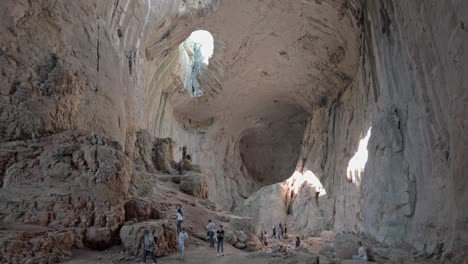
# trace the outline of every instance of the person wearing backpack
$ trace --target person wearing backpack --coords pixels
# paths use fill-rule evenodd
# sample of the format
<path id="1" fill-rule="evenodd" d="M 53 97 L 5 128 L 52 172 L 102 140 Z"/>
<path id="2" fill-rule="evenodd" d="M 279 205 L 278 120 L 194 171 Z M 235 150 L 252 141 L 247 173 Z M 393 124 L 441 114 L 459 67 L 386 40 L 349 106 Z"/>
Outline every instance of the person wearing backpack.
<path id="1" fill-rule="evenodd" d="M 214 239 L 215 229 L 215 225 L 211 220 L 208 220 L 208 224 L 206 228 L 207 228 L 208 232 L 207 234 L 209 238 L 210 246 L 212 248 L 214 248 Z"/>
<path id="2" fill-rule="evenodd" d="M 156 256 L 155 257 L 156 244 L 156 240 L 154 236 L 150 233 L 148 229 L 145 229 L 144 232 L 144 236 L 143 240 L 144 244 L 144 252 L 142 262 L 145 263 L 146 263 L 146 259 L 148 254 L 150 254 L 152 258 L 153 262 L 153 264 L 157 263 Z"/>

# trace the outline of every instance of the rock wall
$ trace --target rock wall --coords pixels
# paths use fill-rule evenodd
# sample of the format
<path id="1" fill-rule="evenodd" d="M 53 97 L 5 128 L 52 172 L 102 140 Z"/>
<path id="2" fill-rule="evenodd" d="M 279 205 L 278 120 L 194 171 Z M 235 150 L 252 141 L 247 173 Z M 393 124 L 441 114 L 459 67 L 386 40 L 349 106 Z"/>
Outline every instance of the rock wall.
<path id="1" fill-rule="evenodd" d="M 430 3 L 426 1 L 362 1 L 362 63 L 360 69 L 361 74 L 351 86 L 324 107 L 317 107 L 308 119 L 298 164 L 299 171 L 311 170 L 318 177 L 326 191 L 326 195 L 318 197 L 316 205 L 309 194 L 296 201 L 307 204 L 306 210 L 289 216 L 299 230 L 327 228 L 342 232 L 354 232 L 364 234 L 387 243 L 408 243 L 429 256 L 446 262 L 452 260 L 454 255 L 467 250 L 466 221 L 464 206 L 467 202 L 465 169 L 466 165 L 467 136 L 466 129 L 467 97 L 465 79 L 468 69 L 466 64 L 467 32 L 465 24 L 468 5 L 462 1 Z M 367 166 L 360 168 L 350 168 L 350 161 L 369 130 Z M 251 203 L 250 199 L 239 209 L 241 214 L 250 215 L 244 207 Z M 266 195 L 262 189 L 251 197 Z M 321 218 L 324 223 L 316 225 Z"/>
<path id="2" fill-rule="evenodd" d="M 0 195 L 0 222 L 11 224 L 23 224 L 47 226 L 57 230 L 70 230 L 74 234 L 71 245 L 79 247 L 87 246 L 93 248 L 105 248 L 113 243 L 113 236 L 125 219 L 124 202 L 127 197 L 131 176 L 129 160 L 125 156 L 120 145 L 112 139 L 92 134 L 83 134 L 68 132 L 38 139 L 23 141 L 14 141 L 0 144 L 2 180 Z"/>
<path id="3" fill-rule="evenodd" d="M 468 4 L 463 1 L 431 3 L 423 1 L 400 2 L 394 1 L 366 2 L 364 6 L 367 14 L 365 19 L 366 51 L 372 85 L 375 89 L 377 111 L 372 114 L 372 135 L 369 142 L 369 160 L 363 180 L 363 230 L 376 236 L 379 240 L 392 241 L 402 240 L 430 253 L 435 252 L 449 257 L 451 252 L 467 246 L 467 216 L 464 207 L 468 200 L 466 189 L 467 181 L 465 175 L 468 137 L 466 116 L 468 95 L 465 77 L 468 70 L 466 49 L 468 37 L 464 24 L 467 18 Z"/>
<path id="4" fill-rule="evenodd" d="M 75 177 L 95 188 L 106 188 L 105 196 L 96 198 L 100 206 L 90 207 L 89 212 L 116 212 L 111 219 L 99 219 L 86 228 L 97 226 L 108 237 L 125 216 L 121 209 L 134 176 L 127 172 L 133 159 L 138 165 L 151 165 L 153 150 L 137 142 L 169 137 L 175 161 L 180 159 L 183 145 L 206 173 L 209 199 L 232 211 L 252 214 L 264 203 L 278 204 L 270 213 L 291 220 L 296 228 L 312 233 L 322 229 L 334 229 L 340 232 L 359 232 L 386 242 L 404 242 L 430 254 L 449 258 L 450 254 L 467 246 L 468 215 L 463 209 L 467 202 L 465 171 L 467 142 L 466 29 L 468 6 L 462 0 L 430 2 L 421 0 L 407 1 L 326 0 L 320 1 L 277 1 L 153 0 L 141 1 L 121 0 L 87 1 L 7 0 L 0 3 L 1 23 L 0 32 L 0 194 L 17 204 L 19 209 L 3 206 L 1 220 L 51 224 L 60 215 L 52 215 L 55 209 L 70 206 L 73 217 L 76 197 L 63 185 Z M 203 74 L 198 79 L 200 96 L 194 98 L 187 86 L 193 79 L 193 63 L 180 44 L 197 27 L 211 31 L 215 40 L 214 55 Z M 50 189 L 64 197 L 59 206 L 46 207 L 49 198 L 20 197 L 16 192 L 29 188 L 45 189 L 59 181 L 59 187 Z M 268 186 L 288 179 L 294 172 L 294 165 L 301 175 L 314 175 L 321 184 L 293 186 L 289 180 L 278 185 Z M 360 167 L 354 155 L 371 127 L 366 167 Z M 80 228 L 87 221 L 75 222 L 62 219 L 56 224 Z M 97 144 L 103 149 L 104 157 L 87 155 Z M 113 163 L 98 172 L 91 168 L 97 162 L 101 164 Z M 163 160 L 159 167 L 172 172 L 171 164 Z M 119 205 L 106 204 L 108 197 Z M 108 185 L 98 183 L 101 176 Z M 15 211 L 33 213 L 15 215 Z M 272 187 L 278 194 L 267 193 Z M 30 181 L 38 184 L 32 188 Z"/>

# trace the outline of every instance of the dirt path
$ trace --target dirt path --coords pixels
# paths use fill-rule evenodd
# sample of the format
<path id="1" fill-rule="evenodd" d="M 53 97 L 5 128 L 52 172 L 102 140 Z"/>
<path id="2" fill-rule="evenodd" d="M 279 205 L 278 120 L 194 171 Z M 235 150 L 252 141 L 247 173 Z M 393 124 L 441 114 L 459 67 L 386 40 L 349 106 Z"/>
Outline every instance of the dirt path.
<path id="1" fill-rule="evenodd" d="M 217 256 L 217 251 L 208 246 L 208 242 L 198 239 L 193 235 L 198 233 L 205 234 L 208 219 L 212 219 L 217 224 L 224 224 L 215 218 L 221 211 L 215 209 L 215 205 L 206 200 L 198 199 L 179 191 L 177 185 L 169 181 L 163 181 L 158 177 L 167 177 L 167 175 L 156 175 L 152 180 L 151 184 L 154 189 L 154 195 L 151 199 L 157 201 L 164 206 L 164 212 L 167 218 L 175 222 L 175 215 L 177 207 L 182 207 L 184 215 L 184 226 L 189 228 L 191 235 L 190 240 L 190 244 L 187 248 L 186 256 L 185 260 L 181 260 L 179 251 L 169 256 L 158 258 L 158 263 L 185 263 L 190 264 L 200 263 L 207 264 L 211 263 L 222 264 L 234 263 L 247 264 L 263 264 L 310 263 L 312 256 L 298 252 L 293 256 L 286 256 L 281 252 L 272 253 L 271 247 L 277 247 L 281 244 L 284 248 L 288 247 L 290 251 L 294 244 L 294 236 L 284 240 L 269 239 L 269 248 L 262 251 L 252 252 L 248 252 L 238 249 L 227 243 L 224 244 L 224 256 Z M 124 253 L 120 246 L 116 246 L 104 251 L 95 251 L 86 249 L 78 250 L 74 250 L 71 257 L 63 263 L 69 264 L 86 264 L 135 263 L 141 263 L 141 254 L 137 257 L 132 257 Z M 152 259 L 148 256 L 146 263 L 152 263 Z M 229 214 L 229 212 L 223 212 L 223 214 Z"/>
<path id="2" fill-rule="evenodd" d="M 225 245 L 225 256 L 216 256 L 216 249 L 211 249 L 205 244 L 198 246 L 190 246 L 187 250 L 185 260 L 181 260 L 179 252 L 170 256 L 158 258 L 158 263 L 170 263 L 193 264 L 204 263 L 208 264 L 212 263 L 221 264 L 239 263 L 244 264 L 257 264 L 280 263 L 287 263 L 284 259 L 256 252 L 250 253 L 239 250 L 229 245 Z M 120 253 L 120 247 L 115 247 L 106 251 L 74 250 L 72 259 L 66 261 L 63 263 L 72 264 L 92 264 L 131 263 L 141 263 L 141 257 L 129 259 L 125 255 Z M 152 263 L 151 259 L 149 256 L 146 263 Z M 306 262 L 294 262 L 297 263 L 308 263 Z"/>

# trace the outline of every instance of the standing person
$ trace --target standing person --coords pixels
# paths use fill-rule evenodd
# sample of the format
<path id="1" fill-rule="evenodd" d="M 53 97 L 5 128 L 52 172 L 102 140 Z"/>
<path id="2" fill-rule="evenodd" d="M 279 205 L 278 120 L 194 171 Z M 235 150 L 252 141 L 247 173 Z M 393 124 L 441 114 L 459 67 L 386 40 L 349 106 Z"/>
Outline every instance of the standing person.
<path id="1" fill-rule="evenodd" d="M 211 220 L 208 220 L 208 224 L 206 228 L 207 228 L 208 232 L 209 240 L 211 249 L 212 248 L 214 248 L 214 239 L 215 229 L 215 225 Z"/>
<path id="2" fill-rule="evenodd" d="M 264 245 L 267 246 L 268 246 L 268 236 L 266 230 L 264 233 Z"/>
<path id="3" fill-rule="evenodd" d="M 177 211 L 176 218 L 177 216 L 177 232 L 180 233 L 181 231 L 183 220 L 183 215 L 180 208 Z"/>
<path id="4" fill-rule="evenodd" d="M 157 261 L 155 256 L 156 244 L 154 240 L 154 238 L 150 233 L 148 229 L 145 229 L 144 232 L 144 239 L 143 237 L 144 243 L 144 252 L 142 262 L 145 263 L 146 263 L 146 259 L 148 254 L 150 254 L 152 258 L 154 264 L 158 262 Z"/>
<path id="5" fill-rule="evenodd" d="M 284 233 L 286 236 L 287 232 L 287 227 L 285 223 L 284 228 Z"/>
<path id="6" fill-rule="evenodd" d="M 270 238 L 276 238 L 276 228 L 273 224 L 272 233 L 272 237 Z"/>
<path id="7" fill-rule="evenodd" d="M 188 238 L 188 234 L 186 232 L 184 227 L 182 227 L 179 236 L 178 242 L 180 251 L 181 251 L 181 257 L 183 261 L 185 257 L 185 247 L 189 237 Z"/>
<path id="8" fill-rule="evenodd" d="M 220 225 L 218 230 L 217 231 L 217 256 L 224 256 L 223 247 L 223 243 L 225 231 L 223 229 L 223 225 Z"/>
<path id="9" fill-rule="evenodd" d="M 297 235 L 295 245 L 297 249 L 300 245 L 300 241 L 301 242 L 299 237 Z"/>
<path id="10" fill-rule="evenodd" d="M 358 247 L 359 245 L 358 251 L 358 255 L 353 255 L 353 259 L 358 260 L 360 260 L 367 261 L 368 259 L 365 247 L 363 247 L 363 245 L 361 241 L 358 241 Z"/>
<path id="11" fill-rule="evenodd" d="M 281 239 L 283 235 L 283 226 L 281 222 L 280 222 L 278 230 L 278 239 Z"/>

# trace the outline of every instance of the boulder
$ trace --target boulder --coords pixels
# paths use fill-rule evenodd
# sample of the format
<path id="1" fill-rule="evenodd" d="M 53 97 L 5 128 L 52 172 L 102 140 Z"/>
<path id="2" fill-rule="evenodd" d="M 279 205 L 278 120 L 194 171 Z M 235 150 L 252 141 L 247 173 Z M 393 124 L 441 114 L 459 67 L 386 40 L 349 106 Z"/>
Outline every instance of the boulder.
<path id="1" fill-rule="evenodd" d="M 161 171 L 173 174 L 175 171 L 172 166 L 170 162 L 174 160 L 174 148 L 175 142 L 170 138 L 155 138 L 153 149 L 153 153 L 152 157 L 157 169 Z"/>
<path id="2" fill-rule="evenodd" d="M 252 217 L 256 233 L 259 233 L 263 231 L 270 230 L 273 225 L 277 226 L 280 222 L 285 223 L 287 216 L 287 209 L 285 205 L 284 199 L 285 186 L 281 183 L 266 186 L 251 195 L 239 206 L 235 209 L 234 213 L 241 216 Z"/>
<path id="3" fill-rule="evenodd" d="M 333 243 L 334 243 L 334 247 L 335 253 L 337 258 L 342 259 L 351 259 L 354 254 L 355 256 L 358 252 L 358 246 L 357 242 L 360 241 L 360 238 L 352 234 L 340 234 L 338 235 L 337 235 Z"/>
<path id="4" fill-rule="evenodd" d="M 242 243 L 246 243 L 248 238 L 246 234 L 242 231 L 234 231 L 235 235 L 236 233 L 237 239 L 238 241 Z"/>
<path id="5" fill-rule="evenodd" d="M 208 197 L 208 192 L 207 177 L 205 174 L 201 173 L 193 172 L 188 172 L 187 175 L 180 177 L 180 181 L 179 188 L 183 192 L 198 198 L 207 199 Z"/>
<path id="6" fill-rule="evenodd" d="M 234 231 L 224 231 L 226 232 L 225 235 L 225 241 L 228 243 L 233 245 L 237 243 L 238 240 L 236 235 L 235 235 Z"/>
<path id="7" fill-rule="evenodd" d="M 218 220 L 222 222 L 225 222 L 226 223 L 230 221 L 230 217 L 228 215 L 224 214 L 218 214 L 214 217 Z"/>
<path id="8" fill-rule="evenodd" d="M 161 256 L 165 256 L 175 252 L 177 248 L 177 238 L 176 227 L 167 220 L 158 220 L 154 221 L 147 221 L 123 226 L 120 231 L 120 237 L 123 249 L 130 255 L 139 256 L 143 252 L 144 246 L 143 238 L 145 229 L 148 229 L 152 235 L 157 237 L 158 246 L 157 255 Z"/>
<path id="9" fill-rule="evenodd" d="M 112 244 L 112 239 L 114 232 L 114 231 L 108 228 L 88 228 L 85 233 L 84 241 L 83 241 L 85 246 L 90 248 L 99 249 L 101 250 L 110 247 Z"/>
<path id="10" fill-rule="evenodd" d="M 150 202 L 139 199 L 133 199 L 126 202 L 124 206 L 125 212 L 125 221 L 141 221 L 151 219 L 160 219 L 162 215 L 161 210 L 158 205 L 153 202 Z"/>
<path id="11" fill-rule="evenodd" d="M 153 138 L 148 131 L 144 130 L 139 130 L 136 134 L 136 138 L 134 152 L 134 161 L 136 166 L 141 168 L 145 168 L 147 172 L 152 173 L 155 167 L 152 158 Z"/>
<path id="12" fill-rule="evenodd" d="M 238 242 L 234 244 L 234 248 L 235 247 L 239 249 L 245 249 L 247 247 L 245 243 L 239 242 Z"/>
<path id="13" fill-rule="evenodd" d="M 262 246 L 260 241 L 255 232 L 253 225 L 252 218 L 246 217 L 241 217 L 233 215 L 230 218 L 229 225 L 225 229 L 229 230 L 233 230 L 233 232 L 236 238 L 236 242 L 232 242 L 233 245 L 238 242 L 245 244 L 246 246 L 245 251 L 252 251 L 259 250 Z"/>
<path id="14" fill-rule="evenodd" d="M 6 233 L 0 232 L 0 263 L 10 263 L 14 264 L 18 263 L 53 263 L 62 262 L 67 257 L 71 255 L 71 248 L 73 247 L 75 240 L 75 235 L 70 231 L 22 231 L 13 233 L 7 232 Z"/>
<path id="15" fill-rule="evenodd" d="M 37 139 L 0 143 L 0 170 L 2 171 L 3 185 L 0 189 L 0 222 L 6 223 L 42 225 L 51 227 L 56 230 L 68 230 L 76 234 L 77 242 L 74 244 L 82 246 L 83 243 L 92 248 L 101 249 L 109 246 L 113 243 L 112 236 L 118 230 L 125 219 L 124 203 L 127 198 L 131 178 L 129 162 L 122 150 L 120 144 L 109 137 L 91 133 L 67 132 Z M 42 251 L 42 247 L 32 249 Z M 40 251 L 33 254 L 41 255 Z"/>
<path id="16" fill-rule="evenodd" d="M 192 235 L 192 236 L 204 241 L 209 241 L 209 237 L 208 237 L 206 232 L 196 232 L 189 234 Z"/>

